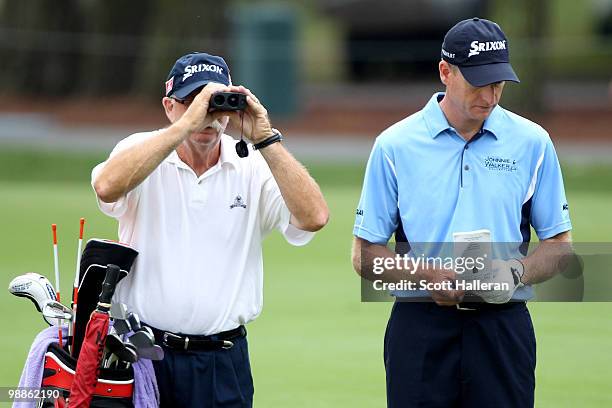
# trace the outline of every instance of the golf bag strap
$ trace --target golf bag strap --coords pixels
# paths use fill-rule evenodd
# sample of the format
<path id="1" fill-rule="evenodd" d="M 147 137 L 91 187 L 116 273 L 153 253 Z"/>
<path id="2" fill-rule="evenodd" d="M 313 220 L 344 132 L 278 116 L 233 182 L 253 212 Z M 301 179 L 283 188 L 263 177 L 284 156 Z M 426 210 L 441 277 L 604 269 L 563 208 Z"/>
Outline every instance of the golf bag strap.
<path id="1" fill-rule="evenodd" d="M 200 335 L 193 335 L 179 334 L 160 330 L 150 326 L 154 334 L 157 343 L 161 343 L 164 346 L 175 350 L 194 351 L 212 351 L 232 348 L 234 344 L 232 340 L 246 336 L 246 328 L 241 325 L 238 328 L 208 336 Z"/>

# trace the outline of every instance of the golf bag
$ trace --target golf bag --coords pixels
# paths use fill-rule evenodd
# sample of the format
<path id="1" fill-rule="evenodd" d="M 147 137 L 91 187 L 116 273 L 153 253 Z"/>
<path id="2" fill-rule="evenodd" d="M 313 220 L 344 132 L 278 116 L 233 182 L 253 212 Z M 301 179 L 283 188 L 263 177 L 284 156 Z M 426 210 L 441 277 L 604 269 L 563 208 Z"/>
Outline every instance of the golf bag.
<path id="1" fill-rule="evenodd" d="M 48 348 L 45 355 L 43 376 L 41 389 L 51 389 L 59 391 L 59 398 L 49 398 L 40 400 L 38 407 L 65 407 L 71 386 L 74 378 L 77 360 L 54 342 Z M 134 384 L 134 375 L 132 367 L 121 369 L 100 368 L 99 376 L 90 407 L 99 408 L 116 408 L 133 407 L 132 397 Z"/>
<path id="2" fill-rule="evenodd" d="M 90 316 L 96 307 L 101 290 L 106 271 L 106 265 L 111 264 L 119 266 L 121 273 L 119 280 L 127 276 L 136 257 L 139 253 L 129 246 L 113 241 L 97 239 L 90 239 L 86 245 L 81 258 L 79 277 L 79 284 L 76 308 L 76 315 L 74 319 L 74 332 L 72 342 L 72 356 L 78 359 L 87 326 Z"/>

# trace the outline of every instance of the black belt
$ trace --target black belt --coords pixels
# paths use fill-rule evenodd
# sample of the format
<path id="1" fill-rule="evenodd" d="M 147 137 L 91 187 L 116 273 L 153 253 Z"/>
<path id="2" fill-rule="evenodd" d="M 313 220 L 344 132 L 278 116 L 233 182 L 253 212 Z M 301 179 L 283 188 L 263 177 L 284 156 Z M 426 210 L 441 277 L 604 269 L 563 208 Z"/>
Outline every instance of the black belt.
<path id="1" fill-rule="evenodd" d="M 150 326 L 154 334 L 156 341 L 169 348 L 178 350 L 191 351 L 212 351 L 232 348 L 234 344 L 233 340 L 239 338 L 245 337 L 247 333 L 245 327 L 241 325 L 237 328 L 212 335 L 193 335 L 179 334 L 160 330 Z"/>
<path id="2" fill-rule="evenodd" d="M 491 311 L 509 309 L 515 307 L 518 305 L 525 305 L 525 301 L 512 300 L 509 302 L 500 304 L 486 303 L 481 298 L 474 296 L 466 296 L 463 301 L 455 305 L 455 309 L 463 311 Z M 403 297 L 401 298 L 397 298 L 396 301 L 414 303 L 428 303 L 432 305 L 432 307 L 440 307 L 446 309 L 450 309 L 450 306 L 437 306 L 431 297 Z"/>
<path id="3" fill-rule="evenodd" d="M 510 302 L 498 304 L 495 304 L 483 302 L 462 302 L 456 305 L 456 309 L 463 311 L 490 311 L 510 309 L 519 305 L 525 305 L 525 301 L 510 301 Z"/>

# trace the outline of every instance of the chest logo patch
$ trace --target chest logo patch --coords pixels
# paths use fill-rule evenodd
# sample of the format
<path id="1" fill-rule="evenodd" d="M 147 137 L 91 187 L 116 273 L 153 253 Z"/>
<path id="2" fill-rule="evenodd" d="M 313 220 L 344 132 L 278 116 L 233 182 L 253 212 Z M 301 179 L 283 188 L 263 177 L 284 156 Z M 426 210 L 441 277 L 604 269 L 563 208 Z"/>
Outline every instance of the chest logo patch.
<path id="1" fill-rule="evenodd" d="M 517 160 L 510 158 L 505 158 L 497 156 L 487 156 L 484 161 L 485 168 L 492 171 L 509 172 L 513 172 L 517 171 Z"/>
<path id="2" fill-rule="evenodd" d="M 238 207 L 245 208 L 245 210 L 247 206 L 244 202 L 242 197 L 238 193 L 234 199 L 233 204 L 230 205 L 230 209 L 232 209 Z"/>

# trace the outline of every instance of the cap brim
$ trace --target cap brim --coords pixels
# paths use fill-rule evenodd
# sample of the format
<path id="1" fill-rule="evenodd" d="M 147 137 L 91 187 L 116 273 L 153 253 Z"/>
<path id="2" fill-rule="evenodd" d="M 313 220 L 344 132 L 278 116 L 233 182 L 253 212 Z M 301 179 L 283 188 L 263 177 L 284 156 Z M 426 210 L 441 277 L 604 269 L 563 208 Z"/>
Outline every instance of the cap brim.
<path id="1" fill-rule="evenodd" d="M 492 64 L 488 64 L 473 66 L 460 66 L 459 68 L 465 79 L 474 87 L 482 87 L 497 82 L 506 81 L 510 81 L 519 83 L 520 81 L 509 63 L 496 63 Z"/>
<path id="2" fill-rule="evenodd" d="M 184 87 L 183 87 L 172 94 L 170 95 L 178 99 L 184 99 L 197 89 L 203 87 L 207 84 L 216 81 L 207 80 L 203 80 L 205 81 L 201 81 L 195 82 Z"/>

